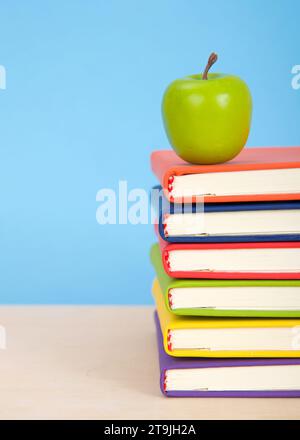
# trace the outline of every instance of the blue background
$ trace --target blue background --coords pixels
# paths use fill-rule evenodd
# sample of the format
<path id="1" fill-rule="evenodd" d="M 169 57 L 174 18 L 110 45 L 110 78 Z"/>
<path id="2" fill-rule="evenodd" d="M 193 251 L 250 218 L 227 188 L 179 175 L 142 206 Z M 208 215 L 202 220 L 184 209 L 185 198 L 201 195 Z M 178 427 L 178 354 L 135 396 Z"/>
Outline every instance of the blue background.
<path id="1" fill-rule="evenodd" d="M 299 119 L 300 113 L 300 92 L 291 88 L 291 67 L 300 63 L 299 25 L 300 3 L 296 1 L 270 0 L 216 0 L 212 2 L 196 0 L 106 1 L 79 0 L 19 1 L 0 3 L 0 63 L 7 69 L 7 89 L 0 92 L 0 177 L 1 199 L 0 234 L 0 303 L 151 303 L 150 288 L 153 275 L 147 253 L 154 237 L 151 225 L 135 226 L 126 225 L 100 226 L 96 221 L 96 193 L 101 187 L 116 188 L 119 180 L 127 180 L 129 188 L 142 187 L 148 190 L 156 182 L 150 171 L 149 156 L 152 149 L 169 148 L 161 121 L 160 104 L 164 88 L 175 78 L 202 71 L 209 53 L 214 50 L 220 55 L 216 70 L 238 74 L 246 80 L 252 91 L 254 102 L 253 126 L 248 145 L 300 145 Z"/>

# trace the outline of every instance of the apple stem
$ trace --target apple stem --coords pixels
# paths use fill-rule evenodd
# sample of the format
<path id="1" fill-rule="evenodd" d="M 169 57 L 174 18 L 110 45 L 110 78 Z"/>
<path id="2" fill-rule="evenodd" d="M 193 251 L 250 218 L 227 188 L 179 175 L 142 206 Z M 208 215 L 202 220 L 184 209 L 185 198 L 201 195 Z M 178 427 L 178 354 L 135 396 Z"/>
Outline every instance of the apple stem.
<path id="1" fill-rule="evenodd" d="M 218 55 L 217 54 L 213 52 L 210 56 L 207 63 L 205 70 L 202 76 L 202 80 L 208 80 L 208 73 L 213 64 L 217 61 L 218 57 Z"/>

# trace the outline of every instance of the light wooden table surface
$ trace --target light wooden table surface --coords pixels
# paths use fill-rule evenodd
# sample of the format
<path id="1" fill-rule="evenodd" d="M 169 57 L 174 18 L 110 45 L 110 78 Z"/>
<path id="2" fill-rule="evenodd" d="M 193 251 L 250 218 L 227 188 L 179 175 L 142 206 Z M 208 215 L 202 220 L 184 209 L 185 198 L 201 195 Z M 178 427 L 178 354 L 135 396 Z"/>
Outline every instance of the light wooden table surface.
<path id="1" fill-rule="evenodd" d="M 0 325 L 6 328 L 7 349 L 0 351 L 0 419 L 181 419 L 213 419 L 240 418 L 253 419 L 300 418 L 300 399 L 169 399 L 162 396 L 159 389 L 159 374 L 153 318 L 153 309 L 149 307 L 98 307 L 51 306 L 39 307 L 6 307 L 0 307 Z"/>

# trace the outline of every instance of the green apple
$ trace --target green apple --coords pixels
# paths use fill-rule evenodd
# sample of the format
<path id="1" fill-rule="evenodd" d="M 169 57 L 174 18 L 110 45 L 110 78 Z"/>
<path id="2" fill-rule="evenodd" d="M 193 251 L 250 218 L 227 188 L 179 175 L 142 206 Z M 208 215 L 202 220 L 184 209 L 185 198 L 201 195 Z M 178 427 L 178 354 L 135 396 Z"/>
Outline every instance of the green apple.
<path id="1" fill-rule="evenodd" d="M 217 59 L 217 55 L 213 53 L 210 57 L 203 75 L 198 74 L 179 79 L 171 83 L 165 92 L 162 104 L 162 111 L 165 129 L 169 140 L 176 153 L 183 159 L 189 162 L 199 164 L 213 164 L 225 162 L 232 159 L 242 150 L 246 143 L 250 131 L 252 111 L 252 98 L 248 87 L 242 79 L 236 76 L 223 74 L 208 74 L 209 69 Z"/>

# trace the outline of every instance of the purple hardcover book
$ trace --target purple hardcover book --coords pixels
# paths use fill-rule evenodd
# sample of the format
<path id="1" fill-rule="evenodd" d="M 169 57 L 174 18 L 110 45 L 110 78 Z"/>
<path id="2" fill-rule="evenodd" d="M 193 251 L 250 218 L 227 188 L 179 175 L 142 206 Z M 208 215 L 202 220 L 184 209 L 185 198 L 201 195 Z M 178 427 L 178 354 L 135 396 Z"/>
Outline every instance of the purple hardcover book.
<path id="1" fill-rule="evenodd" d="M 160 385 L 162 393 L 169 397 L 282 397 L 300 397 L 300 359 L 218 359 L 180 358 L 169 356 L 164 350 L 161 330 L 157 314 L 155 311 L 155 320 L 157 333 L 160 369 Z M 264 380 L 269 382 L 264 390 Z M 222 389 L 222 380 L 225 385 L 226 390 Z M 234 384 L 233 389 L 228 388 L 232 382 Z"/>

